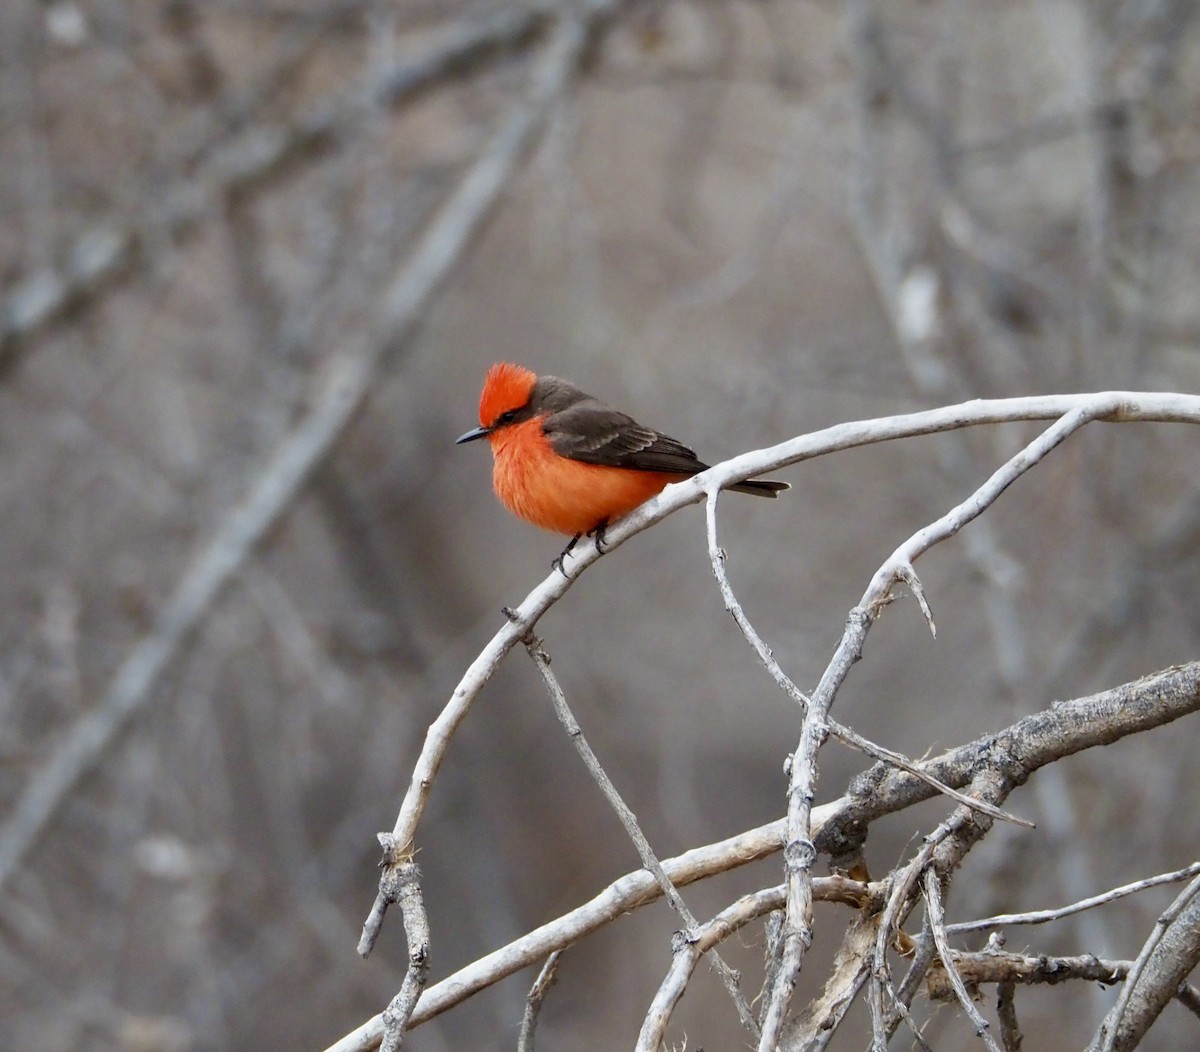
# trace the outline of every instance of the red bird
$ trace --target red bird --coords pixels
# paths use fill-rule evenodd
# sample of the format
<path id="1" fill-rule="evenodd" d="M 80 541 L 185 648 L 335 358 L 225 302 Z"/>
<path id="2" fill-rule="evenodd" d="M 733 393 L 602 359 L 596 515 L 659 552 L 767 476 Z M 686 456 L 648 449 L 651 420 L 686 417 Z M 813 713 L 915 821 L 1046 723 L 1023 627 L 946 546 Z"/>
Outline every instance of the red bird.
<path id="1" fill-rule="evenodd" d="M 562 560 L 582 535 L 595 535 L 601 545 L 605 527 L 661 491 L 665 486 L 708 469 L 692 450 L 675 439 L 638 424 L 634 419 L 555 376 L 540 376 L 518 365 L 497 363 L 488 370 L 480 400 L 480 426 L 457 438 L 459 444 L 487 437 L 494 455 L 493 486 L 502 503 L 514 514 L 542 528 L 572 537 L 556 564 L 561 570 Z M 730 487 L 734 491 L 774 498 L 788 483 L 751 479 Z"/>

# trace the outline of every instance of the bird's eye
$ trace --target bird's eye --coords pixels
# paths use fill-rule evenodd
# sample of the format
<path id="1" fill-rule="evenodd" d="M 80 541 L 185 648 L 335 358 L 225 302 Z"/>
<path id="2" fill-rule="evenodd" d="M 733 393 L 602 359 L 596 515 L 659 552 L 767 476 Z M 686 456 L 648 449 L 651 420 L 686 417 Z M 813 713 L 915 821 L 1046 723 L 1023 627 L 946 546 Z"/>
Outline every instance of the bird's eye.
<path id="1" fill-rule="evenodd" d="M 516 418 L 517 414 L 517 410 L 510 410 L 501 414 L 496 421 L 496 426 L 504 425 L 512 423 Z"/>

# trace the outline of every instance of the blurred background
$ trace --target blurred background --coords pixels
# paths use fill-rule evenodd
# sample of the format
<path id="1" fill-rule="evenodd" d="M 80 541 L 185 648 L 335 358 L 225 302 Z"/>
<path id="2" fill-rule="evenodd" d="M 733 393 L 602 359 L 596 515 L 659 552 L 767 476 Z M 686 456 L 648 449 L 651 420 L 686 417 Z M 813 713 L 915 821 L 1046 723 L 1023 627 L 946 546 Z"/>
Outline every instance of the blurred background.
<path id="1" fill-rule="evenodd" d="M 566 377 L 716 460 L 835 423 L 984 397 L 1121 388 L 1197 391 L 1200 384 L 1200 12 L 1190 0 L 617 0 L 596 4 L 443 0 L 6 0 L 0 7 L 0 1031 L 0 1048 L 115 1050 L 322 1049 L 388 1003 L 407 962 L 398 913 L 365 963 L 354 946 L 376 889 L 377 831 L 391 828 L 425 729 L 512 604 L 544 578 L 563 541 L 510 518 L 491 495 L 488 450 L 452 442 L 474 424 L 484 369 L 501 358 Z M 1198 435 L 1184 426 L 1094 425 L 1017 484 L 986 517 L 919 564 L 940 630 L 933 640 L 910 599 L 889 608 L 836 705 L 839 720 L 914 756 L 960 744 L 1039 709 L 1198 656 Z M 706 561 L 702 512 L 689 507 L 597 564 L 538 626 L 578 719 L 662 857 L 779 817 L 799 722 L 727 617 Z M 450 750 L 419 835 L 436 979 L 586 899 L 638 860 L 556 722 L 535 669 L 516 651 L 488 686 Z M 1039 428 L 1013 425 L 835 455 L 782 472 L 794 489 L 779 501 L 722 500 L 720 525 L 735 589 L 782 664 L 803 688 L 814 685 L 871 573 L 899 542 L 967 495 Z M 971 856 L 949 902 L 950 918 L 1060 905 L 1196 858 L 1196 728 L 1182 724 L 1045 770 L 1008 803 L 1039 829 L 997 828 Z M 668 960 L 676 917 L 659 906 L 568 951 L 540 1023 L 543 1048 L 628 1048 Z M 1133 958 L 1173 889 L 1009 939 L 1009 949 Z M 407 1038 L 413 1050 L 514 1048 L 529 974 L 509 980 Z M 1084 1042 L 1116 994 L 1080 986 L 1018 992 L 1027 1052 Z M 671 1033 L 690 1047 L 738 1048 L 745 1042 L 714 975 L 702 969 Z M 936 801 L 873 829 L 866 858 L 883 875 L 947 810 Z M 774 858 L 686 895 L 701 918 L 783 874 Z M 816 990 L 846 917 L 823 906 L 797 1002 Z M 956 1008 L 920 1008 L 936 1049 L 976 1047 Z M 819 800 L 834 799 L 865 762 L 832 744 L 823 755 Z M 747 930 L 727 951 L 757 991 L 761 932 Z M 1169 1007 L 1152 1047 L 1182 1047 L 1183 1010 Z"/>

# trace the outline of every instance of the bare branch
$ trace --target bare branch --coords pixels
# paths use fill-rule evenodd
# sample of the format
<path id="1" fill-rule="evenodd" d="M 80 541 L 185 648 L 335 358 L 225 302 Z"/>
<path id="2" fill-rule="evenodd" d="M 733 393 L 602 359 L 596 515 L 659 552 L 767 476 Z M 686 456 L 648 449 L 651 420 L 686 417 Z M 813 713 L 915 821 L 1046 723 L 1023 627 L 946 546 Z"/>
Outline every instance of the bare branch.
<path id="1" fill-rule="evenodd" d="M 889 600 L 891 588 L 897 579 L 916 580 L 911 563 L 937 543 L 951 537 L 990 506 L 1011 484 L 1069 436 L 1091 420 L 1117 412 L 1122 402 L 1112 396 L 1069 411 L 992 475 L 971 497 L 903 543 L 875 574 L 857 607 L 850 612 L 844 634 L 808 704 L 799 745 L 792 759 L 788 802 L 789 844 L 784 853 L 789 890 L 780 969 L 771 992 L 759 1052 L 769 1052 L 777 1043 L 793 985 L 812 936 L 811 866 L 816 854 L 809 835 L 809 816 L 817 781 L 816 755 L 829 734 L 828 713 L 852 665 L 858 660 L 871 625 Z M 922 607 L 928 615 L 928 604 L 922 599 Z"/>
<path id="2" fill-rule="evenodd" d="M 1001 915 L 946 925 L 947 935 L 956 935 L 976 931 L 1023 924 L 1040 924 L 1056 920 L 1115 901 L 1126 896 L 1167 883 L 1172 883 L 1191 878 L 1200 873 L 1200 861 L 1179 870 L 1139 880 L 1060 908 Z"/>
<path id="3" fill-rule="evenodd" d="M 858 912 L 844 934 L 827 980 L 820 994 L 788 1023 L 783 1039 L 783 1046 L 796 1051 L 823 1048 L 841 1023 L 871 971 L 871 952 L 882 917 L 873 903 L 872 909 L 865 907 Z"/>
<path id="4" fill-rule="evenodd" d="M 1009 953 L 990 949 L 982 952 L 951 951 L 956 969 L 969 990 L 988 983 L 1043 984 L 1053 984 L 1070 980 L 1093 982 L 1109 985 L 1122 981 L 1128 974 L 1130 962 L 1102 960 L 1090 954 L 1070 957 L 1034 956 Z M 940 964 L 931 969 L 926 980 L 926 992 L 932 1001 L 954 1000 L 957 996 Z"/>

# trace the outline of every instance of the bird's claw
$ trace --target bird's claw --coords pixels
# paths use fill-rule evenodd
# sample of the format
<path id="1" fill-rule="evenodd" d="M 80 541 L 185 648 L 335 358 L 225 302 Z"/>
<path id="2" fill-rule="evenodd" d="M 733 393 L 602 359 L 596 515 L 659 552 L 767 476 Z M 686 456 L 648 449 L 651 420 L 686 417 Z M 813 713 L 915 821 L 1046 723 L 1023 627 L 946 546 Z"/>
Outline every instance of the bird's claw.
<path id="1" fill-rule="evenodd" d="M 565 579 L 569 577 L 565 569 L 564 559 L 571 553 L 583 534 L 575 534 L 561 552 L 552 562 L 552 568 L 557 569 Z"/>

